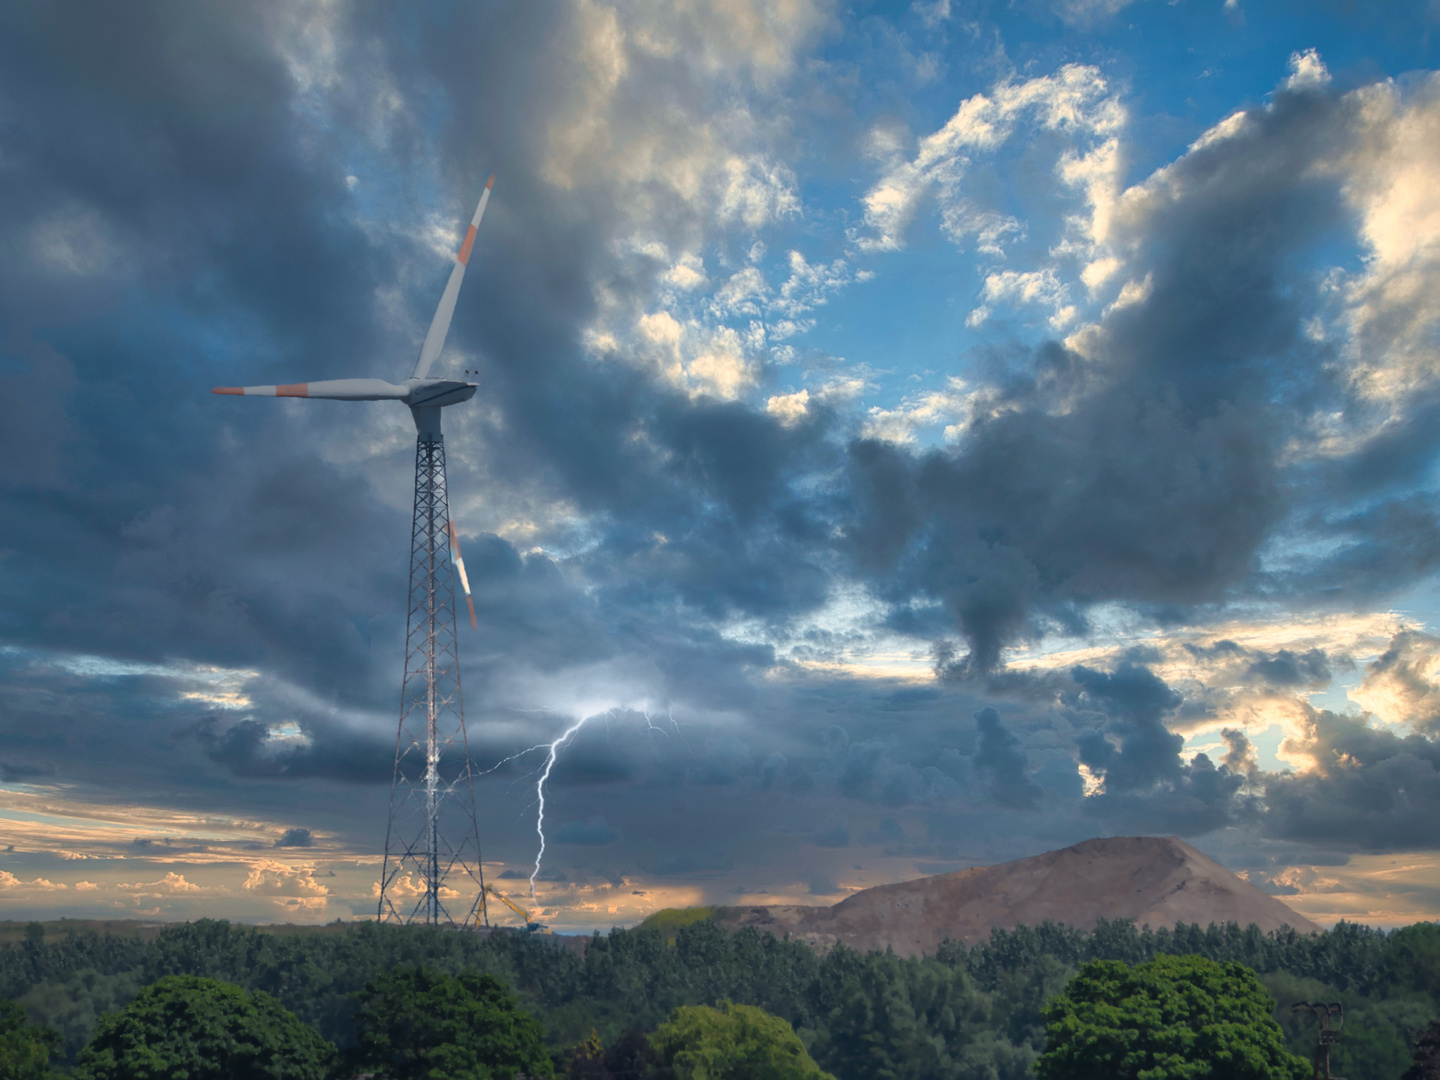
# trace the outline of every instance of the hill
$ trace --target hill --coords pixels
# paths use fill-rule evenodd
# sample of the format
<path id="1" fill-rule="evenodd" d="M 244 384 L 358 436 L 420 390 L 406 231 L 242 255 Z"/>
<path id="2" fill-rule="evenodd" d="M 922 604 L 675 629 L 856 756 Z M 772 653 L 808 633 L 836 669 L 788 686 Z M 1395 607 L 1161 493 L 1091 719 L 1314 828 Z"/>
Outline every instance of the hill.
<path id="1" fill-rule="evenodd" d="M 729 930 L 748 925 L 825 948 L 839 941 L 862 951 L 889 947 L 906 956 L 932 954 L 946 937 L 973 945 L 989 936 L 992 929 L 1053 921 L 1090 931 L 1100 919 L 1131 919 L 1139 926 L 1170 927 L 1178 922 L 1255 924 L 1267 932 L 1288 924 L 1301 932 L 1317 932 L 1322 928 L 1176 838 L 1122 837 L 1096 839 L 1034 857 L 862 890 L 831 907 L 776 905 L 716 909 L 715 921 Z"/>

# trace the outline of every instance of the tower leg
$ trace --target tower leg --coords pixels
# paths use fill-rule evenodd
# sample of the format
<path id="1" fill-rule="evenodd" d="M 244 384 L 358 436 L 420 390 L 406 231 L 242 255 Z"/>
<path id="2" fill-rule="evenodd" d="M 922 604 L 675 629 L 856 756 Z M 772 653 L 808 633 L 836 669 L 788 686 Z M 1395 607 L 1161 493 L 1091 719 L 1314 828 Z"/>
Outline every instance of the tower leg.
<path id="1" fill-rule="evenodd" d="M 484 914 L 483 877 L 457 652 L 454 576 L 448 549 L 448 507 L 443 436 L 423 429 L 418 439 L 405 666 L 387 834 L 377 915 L 382 922 L 473 927 Z"/>

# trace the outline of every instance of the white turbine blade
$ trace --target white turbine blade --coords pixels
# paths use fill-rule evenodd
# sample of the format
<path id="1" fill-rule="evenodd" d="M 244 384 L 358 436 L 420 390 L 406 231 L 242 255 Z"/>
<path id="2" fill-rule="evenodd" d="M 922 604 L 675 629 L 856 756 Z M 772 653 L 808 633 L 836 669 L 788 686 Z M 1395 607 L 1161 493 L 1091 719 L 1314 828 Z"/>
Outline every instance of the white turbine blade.
<path id="1" fill-rule="evenodd" d="M 412 377 L 419 379 L 426 377 L 432 364 L 441 352 L 452 318 L 460 287 L 472 249 L 477 230 L 483 216 L 494 181 L 493 172 L 487 183 L 460 250 L 456 257 L 455 264 L 424 341 L 418 361 Z"/>
<path id="2" fill-rule="evenodd" d="M 458 572 L 466 600 L 473 629 L 478 629 L 471 591 L 460 550 L 457 532 L 451 520 L 448 524 L 452 561 Z"/>
<path id="3" fill-rule="evenodd" d="M 308 383 L 308 397 L 325 399 L 362 401 L 371 400 L 404 400 L 410 392 L 408 387 L 391 384 L 378 378 L 330 380 Z"/>
<path id="4" fill-rule="evenodd" d="M 284 385 L 237 387 L 216 387 L 211 393 L 249 396 L 294 397 L 357 401 L 405 399 L 410 391 L 407 387 L 394 385 L 379 379 L 343 379 Z"/>

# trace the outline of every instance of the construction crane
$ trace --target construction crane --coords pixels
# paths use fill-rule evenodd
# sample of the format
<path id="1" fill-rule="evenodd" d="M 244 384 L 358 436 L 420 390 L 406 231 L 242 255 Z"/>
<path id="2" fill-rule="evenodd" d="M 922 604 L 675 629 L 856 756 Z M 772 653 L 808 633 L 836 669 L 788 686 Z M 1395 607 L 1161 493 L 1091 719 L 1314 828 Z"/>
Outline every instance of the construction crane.
<path id="1" fill-rule="evenodd" d="M 532 919 L 528 911 L 507 897 L 491 884 L 487 883 L 484 887 L 482 894 L 489 893 L 499 900 L 522 918 L 525 922 L 525 929 L 527 933 L 549 933 L 548 926 Z"/>

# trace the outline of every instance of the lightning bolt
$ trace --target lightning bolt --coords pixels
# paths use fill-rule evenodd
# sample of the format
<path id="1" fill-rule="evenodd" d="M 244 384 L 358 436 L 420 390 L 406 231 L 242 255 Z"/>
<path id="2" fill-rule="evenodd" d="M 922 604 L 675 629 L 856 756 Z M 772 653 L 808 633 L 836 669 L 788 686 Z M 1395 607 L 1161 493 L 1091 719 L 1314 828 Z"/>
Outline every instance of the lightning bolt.
<path id="1" fill-rule="evenodd" d="M 536 744 L 502 759 L 488 769 L 472 774 L 476 777 L 484 776 L 494 772 L 507 763 L 534 751 L 547 748 L 550 744 Z"/>
<path id="2" fill-rule="evenodd" d="M 545 810 L 545 786 L 560 750 L 580 729 L 586 721 L 585 717 L 578 721 L 553 742 L 549 744 L 549 752 L 536 786 L 538 808 L 536 829 L 539 840 L 539 848 L 529 882 L 532 900 L 538 905 L 535 882 L 540 869 L 546 845 L 546 840 L 543 826 Z"/>
<path id="3" fill-rule="evenodd" d="M 646 723 L 648 731 L 668 736 L 669 732 L 663 728 L 656 725 L 648 709 L 648 702 L 643 702 L 641 712 Z M 673 708 L 667 708 L 667 718 L 675 733 L 685 745 L 687 750 L 693 752 L 678 723 L 673 716 Z"/>
<path id="4" fill-rule="evenodd" d="M 618 714 L 619 708 L 613 708 L 602 714 L 593 714 L 577 721 L 551 743 L 532 746 L 503 759 L 479 776 L 492 772 L 508 762 L 537 750 L 546 749 L 548 753 L 536 784 L 536 797 L 537 811 L 536 830 L 539 841 L 539 846 L 529 883 L 532 900 L 537 904 L 536 881 L 541 868 L 546 846 L 546 838 L 544 830 L 545 804 L 545 786 L 558 759 L 559 753 L 587 721 L 595 715 L 605 716 L 607 725 L 612 714 Z M 650 732 L 669 736 L 669 731 L 655 724 L 646 703 L 642 705 L 641 713 Z M 689 744 L 673 715 L 673 710 L 667 709 L 667 719 L 674 732 L 688 748 Z M 547 710 L 519 710 L 541 712 Z"/>

